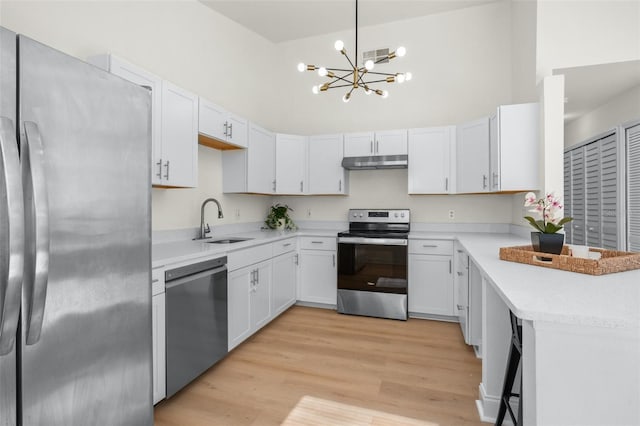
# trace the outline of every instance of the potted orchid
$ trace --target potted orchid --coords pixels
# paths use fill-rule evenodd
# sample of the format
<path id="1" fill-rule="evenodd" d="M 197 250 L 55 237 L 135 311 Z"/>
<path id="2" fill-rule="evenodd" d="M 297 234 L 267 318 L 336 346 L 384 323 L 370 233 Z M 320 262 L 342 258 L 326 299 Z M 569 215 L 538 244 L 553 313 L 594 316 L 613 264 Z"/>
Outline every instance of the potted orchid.
<path id="1" fill-rule="evenodd" d="M 532 245 L 535 251 L 556 254 L 560 254 L 564 243 L 564 234 L 557 233 L 563 229 L 564 225 L 572 220 L 572 217 L 562 217 L 562 213 L 563 207 L 559 198 L 555 196 L 553 192 L 546 194 L 546 196 L 538 199 L 532 191 L 525 195 L 525 207 L 532 207 L 529 211 L 537 214 L 541 218 L 536 220 L 533 216 L 527 216 L 523 217 L 537 230 L 531 233 L 531 237 Z"/>

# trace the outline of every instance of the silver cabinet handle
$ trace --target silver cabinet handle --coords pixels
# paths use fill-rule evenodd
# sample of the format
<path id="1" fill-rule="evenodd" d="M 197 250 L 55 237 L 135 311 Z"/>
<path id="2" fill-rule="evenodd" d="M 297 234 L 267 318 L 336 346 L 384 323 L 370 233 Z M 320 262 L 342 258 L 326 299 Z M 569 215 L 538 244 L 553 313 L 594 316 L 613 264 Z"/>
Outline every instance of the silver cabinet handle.
<path id="1" fill-rule="evenodd" d="M 374 143 L 372 139 L 370 142 L 370 152 L 373 153 L 374 153 L 374 145 L 373 145 Z"/>
<path id="2" fill-rule="evenodd" d="M 254 287 L 256 283 L 255 274 L 256 270 L 252 270 L 250 274 L 250 283 L 252 287 Z M 253 288 L 252 289 L 253 291 Z"/>
<path id="3" fill-rule="evenodd" d="M 464 251 L 459 249 L 458 248 L 457 252 L 462 254 L 463 252 L 464 254 Z"/>
<path id="4" fill-rule="evenodd" d="M 273 192 L 276 192 L 276 180 L 273 180 L 272 184 L 273 186 Z"/>
<path id="5" fill-rule="evenodd" d="M 256 269 L 256 285 L 258 285 L 260 281 L 259 269 Z"/>
<path id="6" fill-rule="evenodd" d="M 458 310 L 464 310 L 464 306 L 459 304 L 456 305 Z"/>
<path id="7" fill-rule="evenodd" d="M 23 139 L 25 146 L 21 146 L 23 171 L 23 178 L 25 189 L 25 216 L 27 240 L 35 239 L 35 244 L 29 251 L 25 257 L 26 271 L 24 282 L 25 297 L 28 301 L 27 312 L 23 313 L 27 319 L 27 331 L 26 345 L 33 345 L 39 341 L 42 327 L 48 282 L 49 266 L 49 212 L 44 165 L 44 154 L 41 136 L 37 125 L 32 122 L 24 122 L 25 139 Z"/>
<path id="8" fill-rule="evenodd" d="M 18 150 L 13 122 L 5 117 L 0 117 L 0 161 L 5 174 L 4 178 L 7 214 L 1 215 L 0 219 L 5 219 L 0 224 L 0 233 L 7 242 L 3 249 L 6 248 L 6 252 L 0 249 L 0 253 L 6 258 L 1 261 L 7 268 L 7 273 L 0 278 L 0 318 L 2 318 L 2 325 L 0 329 L 0 355 L 4 355 L 12 351 L 16 337 L 21 301 L 21 296 L 24 266 L 24 238 L 25 224 L 23 191 Z"/>
<path id="9" fill-rule="evenodd" d="M 312 244 L 323 244 L 323 241 L 311 241 Z"/>
<path id="10" fill-rule="evenodd" d="M 424 245 L 421 247 L 426 248 L 436 248 L 439 246 L 437 245 Z"/>
<path id="11" fill-rule="evenodd" d="M 290 243 L 283 244 L 283 247 L 286 247 L 291 246 L 291 243 Z"/>
<path id="12" fill-rule="evenodd" d="M 152 283 L 160 282 L 159 281 L 159 279 L 152 279 Z"/>
<path id="13" fill-rule="evenodd" d="M 299 265 L 299 254 L 296 253 L 295 256 L 295 265 Z"/>
<path id="14" fill-rule="evenodd" d="M 342 189 L 342 182 L 340 178 L 339 183 L 339 190 L 341 193 Z"/>
<path id="15" fill-rule="evenodd" d="M 463 272 L 459 271 L 457 271 L 457 275 L 459 276 L 463 276 L 465 274 Z"/>
<path id="16" fill-rule="evenodd" d="M 483 175 L 483 189 L 486 189 L 487 187 L 487 176 L 485 175 Z"/>
<path id="17" fill-rule="evenodd" d="M 376 142 L 375 153 L 379 153 L 379 142 L 377 139 Z"/>
<path id="18" fill-rule="evenodd" d="M 303 181 L 300 181 L 300 191 L 302 194 L 303 190 Z"/>
<path id="19" fill-rule="evenodd" d="M 233 128 L 232 124 L 233 123 L 229 124 L 228 128 L 229 130 L 229 134 L 228 136 L 231 140 L 233 137 Z"/>
<path id="20" fill-rule="evenodd" d="M 452 260 L 449 260 L 449 274 L 452 274 Z"/>
<path id="21" fill-rule="evenodd" d="M 499 176 L 497 173 L 493 173 L 492 175 L 493 179 L 493 188 L 497 188 L 498 187 L 499 179 L 498 180 Z"/>
<path id="22" fill-rule="evenodd" d="M 170 162 L 171 161 L 167 160 L 165 166 L 166 170 L 165 175 L 165 179 L 169 180 L 170 166 Z"/>
<path id="23" fill-rule="evenodd" d="M 336 265 L 336 258 L 335 254 L 332 255 L 333 267 L 337 266 Z"/>
<path id="24" fill-rule="evenodd" d="M 156 164 L 158 167 L 158 173 L 155 175 L 159 178 L 157 179 L 162 179 L 162 159 L 160 158 L 158 162 Z"/>
<path id="25" fill-rule="evenodd" d="M 448 191 L 449 189 L 448 180 L 450 179 L 446 178 L 445 179 L 445 191 Z"/>
<path id="26" fill-rule="evenodd" d="M 223 125 L 224 129 L 224 136 L 227 137 L 228 137 L 228 123 L 226 120 Z"/>

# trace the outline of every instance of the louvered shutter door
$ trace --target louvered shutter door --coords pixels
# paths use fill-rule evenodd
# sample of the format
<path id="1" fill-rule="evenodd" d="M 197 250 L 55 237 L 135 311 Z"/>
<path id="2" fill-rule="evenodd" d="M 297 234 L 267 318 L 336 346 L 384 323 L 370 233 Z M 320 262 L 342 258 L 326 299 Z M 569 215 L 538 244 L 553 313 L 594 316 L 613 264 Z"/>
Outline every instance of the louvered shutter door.
<path id="1" fill-rule="evenodd" d="M 619 249 L 618 226 L 619 197 L 618 190 L 618 159 L 617 138 L 615 133 L 604 138 L 599 142 L 600 146 L 600 154 L 601 210 L 601 247 L 614 250 Z"/>
<path id="2" fill-rule="evenodd" d="M 564 211 L 563 215 L 572 217 L 571 202 L 571 196 L 572 198 L 571 189 L 571 151 L 564 152 Z M 572 243 L 572 224 L 571 222 L 564 227 L 565 233 L 565 243 Z"/>
<path id="3" fill-rule="evenodd" d="M 586 165 L 585 169 L 586 193 L 586 215 L 585 219 L 586 237 L 586 244 L 593 247 L 601 247 L 600 226 L 601 213 L 600 210 L 600 195 L 601 191 L 600 180 L 600 145 L 596 141 L 585 146 L 585 161 Z"/>
<path id="4" fill-rule="evenodd" d="M 627 158 L 627 233 L 628 249 L 632 251 L 640 251 L 640 125 L 637 125 L 627 130 L 626 134 Z"/>
<path id="5" fill-rule="evenodd" d="M 585 191 L 584 160 L 584 147 L 571 150 L 571 192 L 572 196 L 571 209 L 574 220 L 571 222 L 572 226 L 572 244 L 585 245 Z"/>

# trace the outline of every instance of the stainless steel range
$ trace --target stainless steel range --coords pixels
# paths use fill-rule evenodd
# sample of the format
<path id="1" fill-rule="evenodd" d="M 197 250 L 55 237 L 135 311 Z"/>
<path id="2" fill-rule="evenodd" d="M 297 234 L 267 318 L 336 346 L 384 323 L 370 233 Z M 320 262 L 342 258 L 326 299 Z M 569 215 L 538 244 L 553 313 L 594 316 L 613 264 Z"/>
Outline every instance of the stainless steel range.
<path id="1" fill-rule="evenodd" d="M 341 313 L 403 320 L 407 320 L 407 267 L 408 235 L 410 228 L 410 213 L 409 209 L 384 210 L 353 209 L 349 210 L 349 231 L 338 233 L 338 271 L 337 310 Z"/>

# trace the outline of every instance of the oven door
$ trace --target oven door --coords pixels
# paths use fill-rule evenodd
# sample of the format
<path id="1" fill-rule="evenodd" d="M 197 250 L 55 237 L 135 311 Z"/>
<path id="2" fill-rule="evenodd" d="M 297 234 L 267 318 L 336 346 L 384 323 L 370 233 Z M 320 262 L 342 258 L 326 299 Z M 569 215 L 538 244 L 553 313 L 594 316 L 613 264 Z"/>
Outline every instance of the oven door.
<path id="1" fill-rule="evenodd" d="M 338 237 L 338 289 L 398 294 L 407 294 L 407 257 L 408 248 L 406 239 L 365 238 L 357 237 Z"/>

